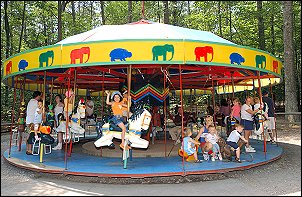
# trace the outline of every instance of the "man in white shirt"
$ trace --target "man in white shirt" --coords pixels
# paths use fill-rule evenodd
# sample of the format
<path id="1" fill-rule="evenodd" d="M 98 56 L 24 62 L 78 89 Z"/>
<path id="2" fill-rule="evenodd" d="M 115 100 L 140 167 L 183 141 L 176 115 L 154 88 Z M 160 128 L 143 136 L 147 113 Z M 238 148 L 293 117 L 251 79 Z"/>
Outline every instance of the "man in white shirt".
<path id="1" fill-rule="evenodd" d="M 42 95 L 43 94 L 39 91 L 35 91 L 33 94 L 33 98 L 29 101 L 27 105 L 26 118 L 26 123 L 27 127 L 30 123 L 34 123 L 35 112 L 38 107 L 38 100 L 40 100 Z"/>

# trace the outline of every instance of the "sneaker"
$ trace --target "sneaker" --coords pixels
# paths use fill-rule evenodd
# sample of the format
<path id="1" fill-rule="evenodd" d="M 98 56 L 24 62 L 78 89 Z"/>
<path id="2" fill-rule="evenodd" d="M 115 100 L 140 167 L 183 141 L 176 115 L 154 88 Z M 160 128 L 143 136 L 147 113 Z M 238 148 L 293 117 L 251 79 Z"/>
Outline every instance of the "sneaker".
<path id="1" fill-rule="evenodd" d="M 214 163 L 215 159 L 212 155 L 211 159 Z"/>
<path id="2" fill-rule="evenodd" d="M 222 160 L 223 159 L 221 154 L 219 154 L 218 157 L 221 162 Z"/>
<path id="3" fill-rule="evenodd" d="M 248 148 L 254 150 L 255 148 L 250 145 L 249 146 Z"/>
<path id="4" fill-rule="evenodd" d="M 62 148 L 62 144 L 58 144 L 58 145 L 52 148 L 52 150 L 61 150 Z"/>
<path id="5" fill-rule="evenodd" d="M 271 143 L 273 144 L 277 144 L 275 140 L 272 140 Z"/>
<path id="6" fill-rule="evenodd" d="M 256 150 L 252 149 L 249 147 L 245 147 L 245 151 L 248 152 L 256 152 Z"/>
<path id="7" fill-rule="evenodd" d="M 204 160 L 207 160 L 205 161 L 209 160 L 209 156 L 206 152 L 204 155 L 203 153 Z"/>
<path id="8" fill-rule="evenodd" d="M 236 162 L 241 163 L 243 162 L 238 158 L 236 156 L 235 160 Z"/>

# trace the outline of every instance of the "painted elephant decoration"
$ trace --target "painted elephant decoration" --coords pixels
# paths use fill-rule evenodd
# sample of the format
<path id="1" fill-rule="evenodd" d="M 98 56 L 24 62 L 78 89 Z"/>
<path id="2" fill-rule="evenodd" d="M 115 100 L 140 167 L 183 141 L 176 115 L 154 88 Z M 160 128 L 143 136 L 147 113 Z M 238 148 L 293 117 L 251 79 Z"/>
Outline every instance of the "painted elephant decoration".
<path id="1" fill-rule="evenodd" d="M 22 61 L 21 59 L 18 65 L 19 71 L 24 70 L 25 70 L 28 65 L 28 62 L 26 60 L 22 59 Z"/>
<path id="2" fill-rule="evenodd" d="M 213 59 L 213 48 L 210 46 L 204 46 L 202 47 L 196 47 L 194 51 L 196 57 L 196 61 L 200 61 L 200 58 L 203 57 L 205 62 L 208 62 L 207 58 L 208 54 L 211 54 L 211 60 L 209 61 L 210 63 Z"/>
<path id="3" fill-rule="evenodd" d="M 46 66 L 47 67 L 52 65 L 53 64 L 54 56 L 54 52 L 55 51 L 51 50 L 40 54 L 39 59 L 39 67 L 43 67 L 43 63 L 45 62 Z M 50 57 L 51 59 L 51 63 L 49 64 L 48 65 Z"/>
<path id="4" fill-rule="evenodd" d="M 73 49 L 70 54 L 71 62 L 71 64 L 76 64 L 76 59 L 80 59 L 80 63 L 83 63 L 83 59 L 84 54 L 87 54 L 88 55 L 87 59 L 84 63 L 85 63 L 89 60 L 90 56 L 90 48 L 88 47 L 84 47 L 77 49 Z"/>
<path id="5" fill-rule="evenodd" d="M 112 61 L 116 61 L 114 60 L 119 59 L 121 61 L 126 61 L 126 58 L 128 58 L 132 57 L 132 53 L 128 51 L 125 49 L 119 48 L 115 48 L 117 49 L 113 49 L 110 53 L 109 55 L 111 60 Z"/>
<path id="6" fill-rule="evenodd" d="M 7 75 L 11 74 L 12 70 L 12 61 L 9 61 L 6 65 L 6 75 Z"/>
<path id="7" fill-rule="evenodd" d="M 266 67 L 266 57 L 263 55 L 256 55 L 255 59 L 256 63 L 256 67 L 259 68 L 265 69 Z"/>
<path id="8" fill-rule="evenodd" d="M 273 60 L 273 72 L 278 73 L 278 61 Z"/>
<path id="9" fill-rule="evenodd" d="M 167 52 L 172 52 L 171 57 L 168 61 L 172 60 L 174 56 L 174 46 L 169 44 L 164 44 L 166 45 L 158 45 L 153 47 L 152 50 L 153 57 L 153 61 L 158 61 L 158 57 L 161 56 L 163 56 L 163 61 L 166 61 L 167 57 Z"/>
<path id="10" fill-rule="evenodd" d="M 240 65 L 242 65 L 240 64 L 245 62 L 245 60 L 240 54 L 236 53 L 232 53 L 229 58 L 230 58 L 230 62 L 231 64 L 238 63 L 236 64 Z"/>

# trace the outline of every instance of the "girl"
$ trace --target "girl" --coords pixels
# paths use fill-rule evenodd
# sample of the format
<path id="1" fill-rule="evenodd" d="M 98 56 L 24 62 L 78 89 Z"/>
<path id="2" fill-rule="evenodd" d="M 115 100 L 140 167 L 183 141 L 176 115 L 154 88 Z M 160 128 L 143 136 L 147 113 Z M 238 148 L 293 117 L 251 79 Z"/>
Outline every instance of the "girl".
<path id="1" fill-rule="evenodd" d="M 199 160 L 197 155 L 197 151 L 195 147 L 195 145 L 200 145 L 200 143 L 191 138 L 192 133 L 190 129 L 187 129 L 185 132 L 185 136 L 183 140 L 183 145 L 182 149 L 189 155 L 194 155 L 195 162 L 197 163 L 201 163 L 201 160 Z"/>
<path id="2" fill-rule="evenodd" d="M 240 120 L 240 112 L 241 108 L 239 99 L 238 98 L 234 98 L 233 101 L 233 108 L 232 106 L 230 115 L 231 121 L 234 117 L 238 122 L 239 124 Z"/>
<path id="3" fill-rule="evenodd" d="M 105 91 L 107 95 L 106 104 L 111 106 L 114 117 L 113 115 L 112 121 L 113 121 L 115 125 L 119 126 L 122 130 L 121 138 L 122 142 L 120 145 L 120 146 L 123 150 L 124 146 L 124 142 L 126 130 L 126 128 L 123 122 L 123 114 L 122 107 L 126 107 L 127 109 L 127 104 L 123 104 L 122 102 L 123 98 L 120 92 L 118 91 L 112 93 L 111 98 L 112 102 L 109 101 L 110 93 L 107 89 L 106 91 Z M 130 95 L 128 99 L 130 100 L 131 103 L 131 97 Z"/>

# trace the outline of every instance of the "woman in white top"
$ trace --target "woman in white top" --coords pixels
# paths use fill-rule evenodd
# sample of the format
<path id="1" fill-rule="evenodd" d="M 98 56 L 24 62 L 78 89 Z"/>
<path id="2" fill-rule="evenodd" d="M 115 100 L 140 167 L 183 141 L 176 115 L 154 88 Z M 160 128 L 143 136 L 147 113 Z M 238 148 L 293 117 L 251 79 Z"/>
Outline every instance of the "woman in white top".
<path id="1" fill-rule="evenodd" d="M 56 128 L 59 124 L 58 116 L 61 112 L 63 115 L 64 103 L 63 104 L 62 99 L 61 94 L 60 96 L 59 94 L 55 96 L 55 99 L 56 105 L 54 109 L 55 117 L 55 122 L 56 120 L 55 126 Z"/>
<path id="2" fill-rule="evenodd" d="M 61 114 L 65 113 L 63 112 L 64 108 L 64 102 L 63 104 L 62 99 L 61 94 L 60 96 L 59 94 L 55 96 L 56 105 L 54 109 L 55 117 L 55 127 L 58 127 L 60 123 L 58 119 L 58 116 L 61 112 Z M 57 144 L 58 142 L 57 146 L 53 147 L 53 150 L 58 150 L 62 149 L 63 137 L 63 133 L 61 132 L 57 132 Z"/>
<path id="3" fill-rule="evenodd" d="M 245 148 L 246 152 L 256 152 L 254 148 L 250 146 L 249 141 L 249 136 L 250 136 L 252 131 L 254 128 L 253 115 L 259 111 L 260 109 L 253 110 L 252 108 L 253 98 L 250 96 L 246 98 L 246 100 L 245 104 L 241 106 L 241 120 L 240 125 L 241 123 L 244 127 L 244 137 L 247 141 L 246 146 Z"/>

